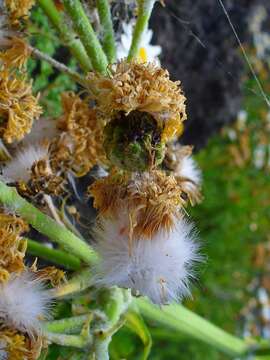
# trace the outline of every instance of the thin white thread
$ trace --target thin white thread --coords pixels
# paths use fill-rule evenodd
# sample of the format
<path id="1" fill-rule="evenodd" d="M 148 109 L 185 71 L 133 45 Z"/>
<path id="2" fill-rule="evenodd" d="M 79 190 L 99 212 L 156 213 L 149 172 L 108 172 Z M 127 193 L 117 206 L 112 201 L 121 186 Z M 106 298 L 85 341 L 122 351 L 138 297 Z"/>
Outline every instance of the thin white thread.
<path id="1" fill-rule="evenodd" d="M 228 21 L 230 26 L 239 45 L 244 57 L 255 80 L 263 98 L 268 106 L 269 108 L 270 106 L 270 102 L 267 96 L 259 79 L 255 72 L 255 71 L 243 46 L 238 35 L 234 26 L 226 9 L 222 0 L 218 0 L 219 3 Z"/>

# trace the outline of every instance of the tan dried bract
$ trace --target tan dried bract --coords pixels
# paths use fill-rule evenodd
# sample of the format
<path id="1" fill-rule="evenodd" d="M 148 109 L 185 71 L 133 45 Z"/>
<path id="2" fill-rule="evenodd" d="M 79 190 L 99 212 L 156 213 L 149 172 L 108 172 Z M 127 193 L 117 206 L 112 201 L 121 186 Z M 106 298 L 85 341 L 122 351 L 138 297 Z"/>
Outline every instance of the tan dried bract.
<path id="1" fill-rule="evenodd" d="M 81 176 L 86 174 L 92 167 L 98 163 L 104 163 L 106 159 L 103 148 L 102 128 L 97 119 L 95 110 L 89 106 L 89 99 L 82 99 L 77 95 L 71 92 L 69 92 L 62 95 L 63 116 L 59 119 L 58 126 L 62 132 L 52 143 L 50 147 L 50 158 L 53 169 L 59 169 L 59 167 L 72 170 L 76 175 Z"/>
<path id="2" fill-rule="evenodd" d="M 161 230 L 169 231 L 173 225 L 175 218 L 182 215 L 181 209 L 185 203 L 181 196 L 183 192 L 181 187 L 173 176 L 168 176 L 164 171 L 153 171 L 149 173 L 135 174 L 128 176 L 113 171 L 108 177 L 97 180 L 89 189 L 90 193 L 94 198 L 94 207 L 98 209 L 101 216 L 109 217 L 113 217 L 120 213 L 118 210 L 127 208 L 129 213 L 130 225 L 130 234 L 150 238 L 156 233 Z"/>
<path id="3" fill-rule="evenodd" d="M 20 273 L 25 269 L 24 260 L 27 245 L 25 240 L 21 237 L 24 232 L 28 231 L 28 225 L 21 219 L 15 216 L 16 215 L 7 214 L 1 211 L 0 216 L 0 282 L 6 282 L 9 278 L 9 274 L 15 272 Z"/>
<path id="4" fill-rule="evenodd" d="M 122 61 L 114 65 L 109 66 L 110 77 L 95 73 L 90 73 L 88 77 L 90 83 L 96 94 L 97 108 L 104 120 L 108 122 L 114 116 L 115 112 L 123 111 L 127 114 L 135 110 L 149 113 L 153 115 L 163 129 L 163 140 L 166 141 L 176 136 L 179 136 L 183 128 L 182 122 L 186 119 L 185 104 L 186 99 L 180 87 L 180 81 L 175 82 L 170 80 L 168 71 L 161 68 L 151 63 L 139 63 L 134 61 L 130 63 Z"/>
<path id="5" fill-rule="evenodd" d="M 21 140 L 26 134 L 30 132 L 34 119 L 40 116 L 42 110 L 38 103 L 38 99 L 32 93 L 32 85 L 27 81 L 23 75 L 19 75 L 11 71 L 7 68 L 0 71 L 0 117 L 1 121 L 0 128 L 0 136 L 8 143 Z"/>

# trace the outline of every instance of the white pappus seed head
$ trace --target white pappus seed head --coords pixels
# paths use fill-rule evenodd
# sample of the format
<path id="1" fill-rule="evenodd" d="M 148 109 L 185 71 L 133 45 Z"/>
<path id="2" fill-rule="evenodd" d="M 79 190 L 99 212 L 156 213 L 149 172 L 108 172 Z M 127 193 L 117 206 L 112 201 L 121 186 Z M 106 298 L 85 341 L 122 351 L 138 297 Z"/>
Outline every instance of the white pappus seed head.
<path id="1" fill-rule="evenodd" d="M 201 171 L 198 166 L 196 162 L 192 157 L 193 156 L 187 155 L 189 156 L 184 156 L 179 162 L 179 163 L 175 172 L 175 175 L 188 180 L 184 183 L 187 188 L 187 190 L 192 191 L 195 185 L 195 187 L 196 187 L 201 185 L 202 179 Z"/>
<path id="2" fill-rule="evenodd" d="M 2 179 L 6 182 L 11 182 L 22 181 L 26 182 L 30 179 L 31 175 L 31 169 L 34 163 L 42 159 L 46 158 L 48 154 L 48 150 L 46 146 L 36 144 L 34 145 L 30 145 L 21 150 L 16 153 L 15 157 L 10 160 L 2 169 Z"/>
<path id="3" fill-rule="evenodd" d="M 33 335 L 41 332 L 41 321 L 50 318 L 50 311 L 52 303 L 52 295 L 51 291 L 45 288 L 43 282 L 28 271 L 26 271 L 18 276 L 12 274 L 9 280 L 5 283 L 0 285 L 0 321 L 4 323 L 7 326 L 28 334 Z"/>
<path id="4" fill-rule="evenodd" d="M 198 246 L 195 240 L 196 236 L 192 225 L 183 219 L 179 219 L 175 220 L 175 227 L 169 232 L 159 232 L 152 239 L 134 238 L 130 241 L 128 233 L 128 221 L 123 212 L 123 216 L 119 216 L 118 220 L 112 219 L 101 219 L 95 230 L 96 240 L 95 248 L 100 257 L 100 261 L 96 268 L 96 284 L 100 286 L 111 286 L 115 285 L 126 288 L 130 288 L 134 291 L 147 296 L 151 299 L 153 303 L 162 304 L 179 300 L 185 296 L 189 296 L 189 279 L 195 275 L 191 268 L 194 262 L 200 261 L 201 257 L 198 253 Z"/>

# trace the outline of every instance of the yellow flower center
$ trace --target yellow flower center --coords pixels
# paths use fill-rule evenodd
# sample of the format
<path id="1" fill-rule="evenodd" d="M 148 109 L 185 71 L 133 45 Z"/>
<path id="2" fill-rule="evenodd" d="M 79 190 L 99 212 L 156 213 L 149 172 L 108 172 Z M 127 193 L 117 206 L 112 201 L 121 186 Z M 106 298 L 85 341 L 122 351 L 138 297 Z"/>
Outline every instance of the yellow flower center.
<path id="1" fill-rule="evenodd" d="M 139 54 L 138 55 L 139 61 L 143 63 L 147 62 L 147 52 L 145 48 L 143 47 L 142 46 L 139 50 Z"/>

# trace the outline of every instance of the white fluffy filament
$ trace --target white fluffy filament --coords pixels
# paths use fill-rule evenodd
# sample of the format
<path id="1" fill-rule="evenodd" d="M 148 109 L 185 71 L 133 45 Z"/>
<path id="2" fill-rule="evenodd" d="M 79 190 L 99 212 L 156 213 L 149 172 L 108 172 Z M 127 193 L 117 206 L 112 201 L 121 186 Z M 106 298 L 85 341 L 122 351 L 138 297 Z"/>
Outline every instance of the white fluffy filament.
<path id="1" fill-rule="evenodd" d="M 108 219 L 101 219 L 95 231 L 97 241 L 95 248 L 99 255 L 101 260 L 96 270 L 96 283 L 101 286 L 111 286 L 115 285 L 126 288 L 131 288 L 133 291 L 149 297 L 153 303 L 162 304 L 177 300 L 189 295 L 189 279 L 194 276 L 192 269 L 193 263 L 200 260 L 200 256 L 198 253 L 198 246 L 195 242 L 195 235 L 193 230 L 193 226 L 182 219 L 176 220 L 174 229 L 168 233 L 164 232 L 160 232 L 151 239 L 134 239 L 130 242 L 128 234 L 128 224 L 127 217 L 123 214 L 118 220 Z"/>
<path id="2" fill-rule="evenodd" d="M 0 322 L 9 327 L 14 328 L 31 336 L 40 332 L 41 330 L 41 321 L 49 318 L 50 310 L 52 302 L 52 296 L 50 290 L 45 289 L 43 282 L 32 274 L 26 271 L 21 275 L 12 274 L 8 282 L 0 285 Z"/>
<path id="3" fill-rule="evenodd" d="M 31 169 L 34 163 L 44 158 L 48 155 L 48 151 L 46 146 L 42 146 L 37 144 L 35 145 L 31 145 L 17 152 L 14 158 L 11 159 L 2 170 L 2 177 L 5 182 L 12 182 L 23 181 L 27 182 L 30 178 L 31 174 Z"/>

